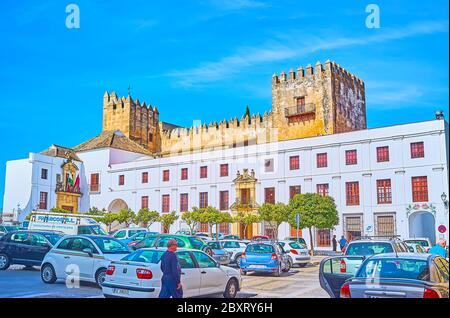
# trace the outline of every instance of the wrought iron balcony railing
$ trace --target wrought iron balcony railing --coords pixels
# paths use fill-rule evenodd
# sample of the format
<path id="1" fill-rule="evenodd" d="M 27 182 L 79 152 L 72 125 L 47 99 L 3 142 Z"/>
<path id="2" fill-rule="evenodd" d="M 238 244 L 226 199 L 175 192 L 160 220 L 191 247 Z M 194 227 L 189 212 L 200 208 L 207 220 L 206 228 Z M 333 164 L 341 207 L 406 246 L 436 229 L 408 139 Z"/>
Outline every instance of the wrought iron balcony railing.
<path id="1" fill-rule="evenodd" d="M 298 115 L 309 114 L 314 113 L 316 112 L 316 108 L 315 104 L 311 103 L 310 104 L 298 105 L 293 107 L 289 107 L 285 109 L 285 117 L 297 116 Z"/>
<path id="2" fill-rule="evenodd" d="M 246 200 L 236 199 L 234 203 L 232 204 L 230 208 L 233 210 L 240 209 L 240 208 L 247 209 L 252 209 L 259 208 L 259 206 L 256 202 L 255 200 Z"/>

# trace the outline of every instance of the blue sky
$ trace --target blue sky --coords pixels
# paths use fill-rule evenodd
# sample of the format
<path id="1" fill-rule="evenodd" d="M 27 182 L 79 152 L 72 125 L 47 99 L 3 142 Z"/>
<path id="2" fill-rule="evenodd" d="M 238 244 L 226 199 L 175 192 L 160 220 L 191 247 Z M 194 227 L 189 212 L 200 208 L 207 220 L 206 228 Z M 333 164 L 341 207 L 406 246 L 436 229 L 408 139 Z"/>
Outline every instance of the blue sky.
<path id="1" fill-rule="evenodd" d="M 44 150 L 53 143 L 68 146 L 74 146 L 101 132 L 102 98 L 104 92 L 115 90 L 120 95 L 126 95 L 128 86 L 132 86 L 132 96 L 158 107 L 162 120 L 189 127 L 194 119 L 208 122 L 242 115 L 249 104 L 252 112 L 263 112 L 271 108 L 271 74 L 330 59 L 335 61 L 365 81 L 369 127 L 432 119 L 435 109 L 448 109 L 448 1 L 374 1 L 352 0 L 343 1 L 293 0 L 274 1 L 256 0 L 92 1 L 71 1 L 80 7 L 80 29 L 68 29 L 65 25 L 67 1 L 30 1 L 0 1 L 0 91 L 2 100 L 0 122 L 1 143 L 0 162 L 0 208 L 2 204 L 6 160 L 28 157 L 28 153 Z M 381 29 L 366 29 L 366 6 L 374 2 L 380 7 Z"/>

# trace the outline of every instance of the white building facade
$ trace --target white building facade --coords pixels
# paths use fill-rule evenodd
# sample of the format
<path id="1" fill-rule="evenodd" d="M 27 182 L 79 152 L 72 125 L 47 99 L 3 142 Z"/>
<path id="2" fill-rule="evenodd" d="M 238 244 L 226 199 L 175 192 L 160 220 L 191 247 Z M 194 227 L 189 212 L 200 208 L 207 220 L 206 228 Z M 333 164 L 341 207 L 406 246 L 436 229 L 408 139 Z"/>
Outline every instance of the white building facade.
<path id="1" fill-rule="evenodd" d="M 211 206 L 227 212 L 236 199 L 235 180 L 238 173 L 250 172 L 256 179 L 255 201 L 260 205 L 266 202 L 277 202 L 288 203 L 291 196 L 297 193 L 319 193 L 334 197 L 339 215 L 339 224 L 332 230 L 313 230 L 314 245 L 320 249 L 330 249 L 332 236 L 389 235 L 399 235 L 404 238 L 411 237 L 428 237 L 433 241 L 440 237 L 448 238 L 448 231 L 438 232 L 449 226 L 448 210 L 441 198 L 442 193 L 448 194 L 448 125 L 443 119 L 363 130 L 352 132 L 241 147 L 156 158 L 111 147 L 105 147 L 93 150 L 76 152 L 76 160 L 70 160 L 78 169 L 80 196 L 78 210 L 83 212 L 93 207 L 102 208 L 115 212 L 123 208 L 129 208 L 136 212 L 143 207 L 163 213 L 175 211 L 179 214 L 194 207 Z M 7 165 L 3 212 L 7 215 L 15 215 L 21 221 L 33 210 L 44 208 L 48 210 L 56 206 L 57 181 L 67 158 L 35 153 L 31 153 L 28 159 L 9 161 Z M 286 223 L 279 227 L 279 239 L 293 235 L 293 229 Z M 173 233 L 186 227 L 180 217 L 170 229 Z M 261 223 L 259 233 L 264 234 L 271 230 Z M 152 224 L 152 230 L 162 231 L 161 224 Z M 308 231 L 304 230 L 302 236 L 310 243 Z M 224 231 L 230 231 L 231 227 L 224 227 Z"/>

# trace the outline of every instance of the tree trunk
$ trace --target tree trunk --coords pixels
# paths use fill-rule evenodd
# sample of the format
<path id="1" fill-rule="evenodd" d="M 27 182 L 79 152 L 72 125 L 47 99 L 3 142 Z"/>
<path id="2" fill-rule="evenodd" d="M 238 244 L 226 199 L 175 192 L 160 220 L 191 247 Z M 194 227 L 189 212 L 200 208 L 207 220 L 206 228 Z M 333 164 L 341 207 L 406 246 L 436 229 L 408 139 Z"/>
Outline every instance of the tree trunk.
<path id="1" fill-rule="evenodd" d="M 312 229 L 311 227 L 307 228 L 309 229 L 310 239 L 311 252 L 311 256 L 314 256 L 314 247 L 313 240 Z"/>
<path id="2" fill-rule="evenodd" d="M 216 240 L 219 241 L 219 224 L 216 224 Z"/>

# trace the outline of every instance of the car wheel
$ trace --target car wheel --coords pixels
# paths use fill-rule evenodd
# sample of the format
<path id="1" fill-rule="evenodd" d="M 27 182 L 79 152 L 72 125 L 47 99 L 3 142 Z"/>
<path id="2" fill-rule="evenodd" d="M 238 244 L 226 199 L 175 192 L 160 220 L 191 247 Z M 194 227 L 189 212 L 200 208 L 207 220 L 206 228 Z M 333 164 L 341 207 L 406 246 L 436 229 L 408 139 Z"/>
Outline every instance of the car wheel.
<path id="1" fill-rule="evenodd" d="M 55 283 L 57 279 L 55 271 L 52 265 L 50 264 L 45 264 L 41 269 L 41 278 L 43 282 L 47 284 L 51 284 Z"/>
<path id="2" fill-rule="evenodd" d="M 238 268 L 240 268 L 240 262 L 242 257 L 240 256 L 242 255 L 240 255 L 236 257 L 235 261 Z"/>
<path id="3" fill-rule="evenodd" d="M 0 254 L 0 270 L 4 270 L 8 269 L 10 265 L 10 261 L 8 256 L 5 254 Z"/>
<path id="4" fill-rule="evenodd" d="M 235 298 L 237 294 L 238 290 L 238 285 L 237 281 L 233 278 L 229 280 L 229 281 L 227 284 L 224 294 L 223 293 L 224 298 Z"/>
<path id="5" fill-rule="evenodd" d="M 289 260 L 288 261 L 286 264 L 286 268 L 282 270 L 284 271 L 282 272 L 289 272 L 292 267 L 292 262 L 293 261 Z"/>
<path id="6" fill-rule="evenodd" d="M 303 263 L 299 264 L 299 267 L 304 268 L 307 266 L 307 263 Z"/>
<path id="7" fill-rule="evenodd" d="M 279 264 L 276 271 L 274 272 L 274 276 L 277 277 L 279 277 L 281 274 L 281 264 Z"/>
<path id="8" fill-rule="evenodd" d="M 247 271 L 241 270 L 241 275 L 247 276 L 245 275 L 247 275 Z"/>
<path id="9" fill-rule="evenodd" d="M 104 268 L 102 268 L 98 270 L 95 275 L 95 280 L 97 284 L 100 288 L 105 281 L 106 277 L 106 269 Z"/>

